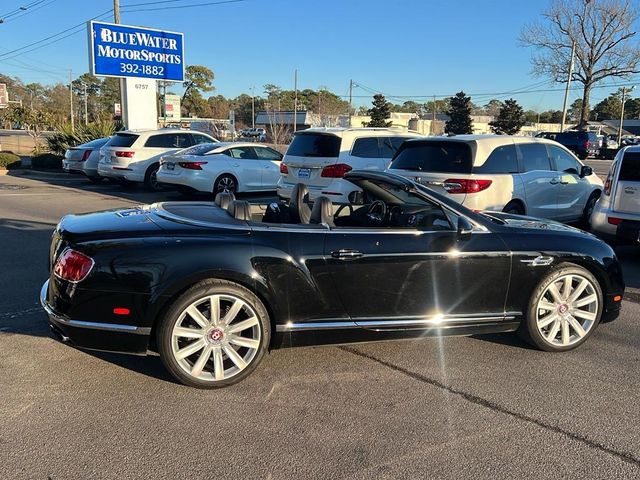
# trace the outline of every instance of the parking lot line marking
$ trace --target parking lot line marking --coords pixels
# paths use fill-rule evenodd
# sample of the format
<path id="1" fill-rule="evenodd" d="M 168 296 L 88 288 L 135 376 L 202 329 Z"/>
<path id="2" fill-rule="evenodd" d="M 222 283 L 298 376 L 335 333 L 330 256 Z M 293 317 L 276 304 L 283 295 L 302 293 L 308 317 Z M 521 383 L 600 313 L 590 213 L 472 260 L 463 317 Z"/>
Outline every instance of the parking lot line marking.
<path id="1" fill-rule="evenodd" d="M 338 347 L 342 350 L 372 361 L 403 374 L 415 380 L 428 384 L 452 394 L 460 397 L 469 402 L 512 417 L 518 420 L 535 425 L 543 429 L 560 434 L 583 444 L 589 448 L 597 450 L 611 455 L 627 463 L 640 467 L 640 458 L 628 452 L 622 452 L 590 439 L 583 435 L 566 430 L 558 426 L 553 425 L 521 413 L 516 412 L 494 402 L 445 384 L 437 380 L 425 376 L 358 350 L 352 347 Z"/>

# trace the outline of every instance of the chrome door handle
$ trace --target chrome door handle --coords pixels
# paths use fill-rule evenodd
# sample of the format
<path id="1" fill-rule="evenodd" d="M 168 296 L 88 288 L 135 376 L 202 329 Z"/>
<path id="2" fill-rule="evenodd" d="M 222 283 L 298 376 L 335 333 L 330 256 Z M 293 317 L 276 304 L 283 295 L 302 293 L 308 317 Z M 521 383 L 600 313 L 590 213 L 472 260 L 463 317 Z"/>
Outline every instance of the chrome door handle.
<path id="1" fill-rule="evenodd" d="M 334 258 L 346 260 L 344 259 L 352 259 L 362 257 L 363 255 L 360 251 L 348 249 L 339 249 L 341 250 L 331 252 L 331 256 Z"/>
<path id="2" fill-rule="evenodd" d="M 238 164 L 240 163 L 235 163 L 233 164 L 232 165 L 232 166 L 237 167 L 241 166 Z"/>
<path id="3" fill-rule="evenodd" d="M 552 179 L 549 183 L 553 185 L 555 185 L 559 183 L 560 182 L 556 179 Z"/>

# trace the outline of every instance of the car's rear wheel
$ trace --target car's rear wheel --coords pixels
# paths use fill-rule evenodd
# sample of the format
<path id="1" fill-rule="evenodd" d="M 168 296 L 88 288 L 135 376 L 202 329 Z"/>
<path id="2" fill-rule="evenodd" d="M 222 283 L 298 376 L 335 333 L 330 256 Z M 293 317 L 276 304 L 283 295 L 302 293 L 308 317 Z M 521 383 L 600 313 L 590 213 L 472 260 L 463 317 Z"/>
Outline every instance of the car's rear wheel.
<path id="1" fill-rule="evenodd" d="M 237 193 L 238 189 L 238 184 L 236 178 L 228 174 L 224 174 L 219 176 L 214 183 L 213 192 L 214 196 L 220 193 L 224 192 L 233 193 Z"/>
<path id="2" fill-rule="evenodd" d="M 157 173 L 159 169 L 159 164 L 153 164 L 146 170 L 144 182 L 145 186 L 148 190 L 157 192 L 163 190 L 162 185 L 158 182 L 157 177 Z"/>
<path id="3" fill-rule="evenodd" d="M 268 313 L 259 298 L 242 286 L 224 280 L 208 280 L 195 285 L 178 298 L 162 319 L 157 332 L 157 341 L 161 358 L 168 371 L 178 380 L 187 385 L 200 388 L 219 388 L 239 382 L 251 373 L 257 366 L 268 348 L 270 336 L 270 325 Z"/>
<path id="4" fill-rule="evenodd" d="M 511 201 L 503 208 L 503 212 L 510 214 L 523 215 L 525 213 L 523 205 L 520 202 L 516 201 Z"/>
<path id="5" fill-rule="evenodd" d="M 571 264 L 564 264 L 548 274 L 539 284 L 530 300 L 527 315 L 520 327 L 519 333 L 524 340 L 545 351 L 564 351 L 573 349 L 585 342 L 595 329 L 601 319 L 603 304 L 603 295 L 598 282 L 594 276 L 584 268 Z"/>

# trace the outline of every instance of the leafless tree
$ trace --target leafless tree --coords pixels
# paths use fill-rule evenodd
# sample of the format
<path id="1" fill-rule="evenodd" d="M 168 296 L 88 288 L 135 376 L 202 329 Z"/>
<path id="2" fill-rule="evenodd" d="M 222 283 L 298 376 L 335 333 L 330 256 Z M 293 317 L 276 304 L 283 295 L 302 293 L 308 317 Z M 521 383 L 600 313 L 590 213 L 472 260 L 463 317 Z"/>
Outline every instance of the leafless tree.
<path id="1" fill-rule="evenodd" d="M 534 73 L 551 77 L 555 82 L 564 82 L 568 78 L 571 59 L 572 46 L 575 42 L 575 59 L 573 79 L 583 85 L 583 100 L 579 122 L 580 126 L 584 126 L 588 120 L 590 91 L 596 83 L 608 77 L 625 77 L 637 73 L 640 60 L 640 50 L 637 43 L 632 40 L 636 35 L 634 24 L 638 17 L 638 9 L 633 0 L 554 0 L 549 9 L 542 13 L 544 21 L 526 25 L 519 36 L 522 44 L 539 49 L 532 59 Z"/>

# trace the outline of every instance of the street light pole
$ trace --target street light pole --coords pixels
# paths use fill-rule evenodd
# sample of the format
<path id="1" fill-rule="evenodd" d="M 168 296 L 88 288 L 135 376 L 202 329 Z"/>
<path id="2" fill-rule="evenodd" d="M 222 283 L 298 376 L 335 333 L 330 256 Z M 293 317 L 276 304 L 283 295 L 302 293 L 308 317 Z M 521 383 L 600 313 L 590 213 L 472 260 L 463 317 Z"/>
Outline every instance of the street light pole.
<path id="1" fill-rule="evenodd" d="M 124 89 L 124 81 L 123 77 L 118 79 L 119 88 L 120 110 L 121 114 L 120 121 L 124 123 L 125 115 L 125 108 L 123 95 Z M 120 4 L 120 0 L 113 0 L 114 20 L 114 24 L 121 24 Z"/>
<path id="2" fill-rule="evenodd" d="M 255 97 L 254 93 L 255 87 L 253 87 L 251 88 L 252 94 L 252 128 L 255 129 Z"/>
<path id="3" fill-rule="evenodd" d="M 564 131 L 566 119 L 567 110 L 568 98 L 573 72 L 576 43 L 577 42 L 573 41 L 572 45 L 570 65 L 569 66 L 569 72 L 566 85 L 564 98 L 562 118 L 561 125 L 561 132 Z"/>
<path id="4" fill-rule="evenodd" d="M 622 102 L 620 119 L 619 123 L 618 140 L 618 145 L 621 146 L 622 133 L 623 127 L 624 114 L 626 99 L 626 94 L 631 92 L 634 88 L 634 86 L 632 86 L 628 89 L 622 86 Z"/>
<path id="5" fill-rule="evenodd" d="M 84 92 L 84 117 L 85 125 L 88 125 L 88 105 L 87 88 L 87 84 L 83 82 Z"/>
<path id="6" fill-rule="evenodd" d="M 74 119 L 73 104 L 73 100 L 72 79 L 72 71 L 70 68 L 69 73 L 69 88 L 70 110 L 70 117 L 71 129 L 74 130 Z"/>
<path id="7" fill-rule="evenodd" d="M 295 92 L 294 99 L 294 111 L 293 128 L 293 132 L 295 133 L 297 129 L 297 117 L 298 99 L 297 74 L 297 70 L 296 68 L 294 75 L 294 88 Z"/>

